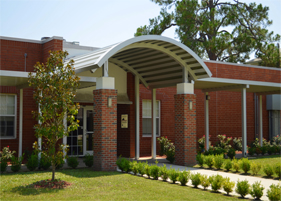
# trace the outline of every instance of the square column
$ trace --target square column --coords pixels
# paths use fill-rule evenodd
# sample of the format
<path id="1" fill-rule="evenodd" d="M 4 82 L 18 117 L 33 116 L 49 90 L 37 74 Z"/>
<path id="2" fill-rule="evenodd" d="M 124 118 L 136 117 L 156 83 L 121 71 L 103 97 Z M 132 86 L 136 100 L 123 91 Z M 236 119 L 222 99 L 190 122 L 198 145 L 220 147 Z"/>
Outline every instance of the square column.
<path id="1" fill-rule="evenodd" d="M 152 119 L 152 129 L 151 134 L 152 132 L 151 147 L 151 153 L 152 159 L 156 159 L 156 89 L 153 89 L 151 90 L 152 94 L 152 99 L 151 104 L 152 112 L 151 116 L 152 115 L 151 121 Z"/>
<path id="2" fill-rule="evenodd" d="M 189 83 L 182 83 L 177 85 L 177 92 L 178 94 L 174 96 L 175 100 L 175 150 L 176 148 L 175 155 L 175 164 L 187 166 L 196 164 L 196 95 L 192 93 L 194 89 L 193 84 Z"/>
<path id="3" fill-rule="evenodd" d="M 94 163 L 94 170 L 99 171 L 112 171 L 116 170 L 117 150 L 117 90 L 113 89 L 98 89 L 93 91 L 94 97 L 94 128 L 93 141 Z"/>
<path id="4" fill-rule="evenodd" d="M 242 156 L 245 157 L 247 156 L 247 121 L 246 104 L 246 88 L 243 88 L 242 91 L 241 102 L 242 108 L 241 106 L 242 112 Z"/>

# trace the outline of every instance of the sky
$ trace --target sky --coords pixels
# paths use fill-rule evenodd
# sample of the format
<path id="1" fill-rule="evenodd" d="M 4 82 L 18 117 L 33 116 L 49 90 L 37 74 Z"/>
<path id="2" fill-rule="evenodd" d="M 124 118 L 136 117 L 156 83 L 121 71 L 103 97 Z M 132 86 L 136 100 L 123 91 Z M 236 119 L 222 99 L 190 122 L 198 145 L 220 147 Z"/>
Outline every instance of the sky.
<path id="1" fill-rule="evenodd" d="M 69 41 L 79 41 L 80 45 L 98 47 L 103 47 L 132 38 L 138 27 L 149 23 L 149 18 L 153 18 L 159 15 L 160 7 L 149 0 L 0 0 L 0 35 L 4 36 L 39 40 L 43 37 L 60 36 Z M 277 33 L 281 34 L 281 19 L 280 14 L 281 4 L 281 0 L 255 0 L 259 4 L 260 3 L 269 7 L 269 19 L 273 20 L 273 24 L 268 29 Z M 172 38 L 176 37 L 172 28 L 171 30 L 165 31 L 163 35 Z M 242 0 L 248 4 L 254 0 Z"/>

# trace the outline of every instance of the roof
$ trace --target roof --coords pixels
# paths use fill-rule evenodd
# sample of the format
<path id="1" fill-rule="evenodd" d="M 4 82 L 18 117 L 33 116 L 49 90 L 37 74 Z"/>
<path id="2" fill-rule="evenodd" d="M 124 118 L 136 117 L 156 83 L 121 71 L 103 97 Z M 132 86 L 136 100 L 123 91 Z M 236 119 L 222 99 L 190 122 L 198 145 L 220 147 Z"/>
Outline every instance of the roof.
<path id="1" fill-rule="evenodd" d="M 130 72 L 139 77 L 144 86 L 152 88 L 156 88 L 174 86 L 178 83 L 184 82 L 183 81 L 184 70 L 187 70 L 191 80 L 196 80 L 202 78 L 207 78 L 212 76 L 211 72 L 201 58 L 200 58 L 189 48 L 176 40 L 161 36 L 155 35 L 148 35 L 137 37 L 109 46 L 97 50 L 90 53 L 72 58 L 75 62 L 74 65 L 77 73 L 91 70 L 97 68 L 102 67 L 106 61 L 108 61 L 118 66 L 128 72 Z"/>

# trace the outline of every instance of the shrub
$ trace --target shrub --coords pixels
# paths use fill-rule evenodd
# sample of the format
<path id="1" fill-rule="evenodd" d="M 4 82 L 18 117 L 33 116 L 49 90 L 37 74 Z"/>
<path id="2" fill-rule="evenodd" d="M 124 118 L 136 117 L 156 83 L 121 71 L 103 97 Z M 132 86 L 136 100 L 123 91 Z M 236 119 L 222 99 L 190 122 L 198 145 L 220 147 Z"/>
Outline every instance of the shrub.
<path id="1" fill-rule="evenodd" d="M 229 177 L 228 177 L 224 179 L 223 186 L 224 191 L 228 194 L 226 195 L 229 195 L 229 193 L 233 192 L 233 189 L 235 185 L 235 182 L 231 182 Z"/>
<path id="2" fill-rule="evenodd" d="M 275 147 L 273 145 L 269 145 L 271 146 L 268 146 L 268 150 L 267 150 L 269 155 L 276 153 L 275 152 Z"/>
<path id="3" fill-rule="evenodd" d="M 261 164 L 253 162 L 251 164 L 251 170 L 253 175 L 257 175 L 259 172 L 261 168 Z"/>
<path id="4" fill-rule="evenodd" d="M 196 159 L 198 163 L 200 166 L 201 167 L 203 167 L 204 163 L 204 155 L 202 154 L 197 154 Z"/>
<path id="5" fill-rule="evenodd" d="M 175 159 L 175 145 L 172 143 L 168 143 L 165 147 L 166 153 L 166 157 L 167 155 L 166 159 L 171 163 L 173 163 Z"/>
<path id="6" fill-rule="evenodd" d="M 150 173 L 154 180 L 158 180 L 159 174 L 159 167 L 156 165 L 152 165 L 150 168 Z"/>
<path id="7" fill-rule="evenodd" d="M 129 172 L 130 170 L 130 162 L 129 160 L 125 158 L 121 158 L 121 155 L 116 162 L 116 164 L 121 171 L 124 172 Z"/>
<path id="8" fill-rule="evenodd" d="M 249 162 L 248 158 L 242 158 L 239 162 L 240 167 L 244 172 L 244 173 L 248 174 L 247 173 L 250 169 L 251 165 L 250 160 Z"/>
<path id="9" fill-rule="evenodd" d="M 21 165 L 23 158 L 24 153 L 22 156 L 18 158 L 19 157 L 15 157 L 14 154 L 11 158 L 11 169 L 13 172 L 17 172 L 21 169 Z"/>
<path id="10" fill-rule="evenodd" d="M 151 167 L 147 162 L 144 164 L 145 174 L 146 174 L 149 179 L 151 174 L 150 171 L 150 167 Z"/>
<path id="11" fill-rule="evenodd" d="M 204 134 L 203 137 L 198 140 L 198 143 L 201 150 L 204 150 L 205 146 L 205 139 L 206 141 L 205 136 Z M 211 143 L 210 138 L 211 137 L 209 134 L 209 147 L 211 147 Z"/>
<path id="12" fill-rule="evenodd" d="M 1 173 L 6 171 L 7 165 L 7 164 L 6 160 L 2 160 L 0 165 L 1 171 Z"/>
<path id="13" fill-rule="evenodd" d="M 33 155 L 30 155 L 28 159 L 26 164 L 27 168 L 31 171 L 35 170 L 38 166 L 38 155 L 34 153 L 31 154 Z"/>
<path id="14" fill-rule="evenodd" d="M 169 178 L 172 182 L 174 185 L 175 183 L 176 182 L 179 175 L 179 172 L 174 169 L 170 169 L 169 172 Z"/>
<path id="15" fill-rule="evenodd" d="M 266 177 L 270 177 L 274 174 L 272 166 L 269 164 L 267 164 L 263 166 L 263 172 L 268 176 Z"/>
<path id="16" fill-rule="evenodd" d="M 5 147 L 4 146 L 1 152 L 0 150 L 0 157 L 1 155 L 0 159 L 1 163 L 2 161 L 6 161 L 11 158 L 12 158 L 13 154 L 17 153 L 14 151 L 10 151 L 9 146 Z"/>
<path id="17" fill-rule="evenodd" d="M 51 167 L 51 163 L 42 153 L 41 156 L 39 163 L 39 168 L 45 170 L 49 169 L 50 165 Z"/>
<path id="18" fill-rule="evenodd" d="M 214 158 L 214 165 L 218 170 L 221 169 L 222 166 L 224 161 L 224 156 L 222 155 L 215 155 Z"/>
<path id="19" fill-rule="evenodd" d="M 267 153 L 268 147 L 267 146 L 263 146 L 261 147 L 260 148 L 262 156 L 263 155 Z"/>
<path id="20" fill-rule="evenodd" d="M 232 165 L 232 164 L 230 159 L 226 159 L 224 162 L 224 168 L 228 171 L 231 169 Z"/>
<path id="21" fill-rule="evenodd" d="M 262 153 L 261 148 L 262 147 L 258 145 L 255 150 L 257 155 L 261 154 Z"/>
<path id="22" fill-rule="evenodd" d="M 94 162 L 93 157 L 93 155 L 91 155 L 88 153 L 87 153 L 84 158 L 83 161 L 87 167 L 92 167 Z"/>
<path id="23" fill-rule="evenodd" d="M 190 175 L 190 171 L 183 170 L 185 171 L 180 172 L 178 178 L 178 179 L 183 187 L 184 186 L 185 186 L 189 179 Z"/>
<path id="24" fill-rule="evenodd" d="M 208 155 L 214 155 L 214 148 L 212 147 L 210 147 L 209 150 L 205 150 L 204 154 L 205 156 Z"/>
<path id="25" fill-rule="evenodd" d="M 167 137 L 163 137 L 163 136 L 159 138 L 157 138 L 158 143 L 159 141 L 160 147 L 160 156 L 164 156 L 162 155 L 166 154 L 165 146 L 166 148 L 166 146 L 169 142 L 168 138 Z"/>
<path id="26" fill-rule="evenodd" d="M 220 155 L 225 153 L 226 151 L 226 149 L 219 147 L 214 147 L 213 154 L 216 155 Z"/>
<path id="27" fill-rule="evenodd" d="M 169 172 L 165 164 L 161 167 L 160 168 L 160 174 L 163 180 L 163 181 L 167 181 L 167 180 L 169 177 Z"/>
<path id="28" fill-rule="evenodd" d="M 232 137 L 226 137 L 226 135 L 219 135 L 217 136 L 219 140 L 219 141 L 217 145 L 217 146 L 223 148 L 221 149 L 229 150 L 231 147 L 230 142 L 232 141 Z"/>
<path id="29" fill-rule="evenodd" d="M 243 199 L 247 194 L 251 193 L 250 192 L 250 185 L 247 180 L 241 181 L 238 180 L 236 187 L 236 193 L 240 194 Z"/>
<path id="30" fill-rule="evenodd" d="M 201 175 L 200 179 L 201 183 L 201 184 L 204 188 L 204 190 L 210 186 L 210 182 L 208 176 L 206 175 Z"/>
<path id="31" fill-rule="evenodd" d="M 138 163 L 137 164 L 137 171 L 142 177 L 145 173 L 144 163 L 140 162 Z"/>
<path id="32" fill-rule="evenodd" d="M 130 168 L 134 174 L 135 175 L 137 175 L 138 171 L 138 165 L 137 161 L 133 161 L 131 162 L 130 163 L 130 167 L 132 168 Z"/>
<path id="33" fill-rule="evenodd" d="M 256 148 L 252 147 L 248 148 L 248 153 L 251 157 L 252 156 L 256 153 Z"/>
<path id="34" fill-rule="evenodd" d="M 230 148 L 227 153 L 227 156 L 231 159 L 233 159 L 234 158 L 236 154 L 235 149 L 231 148 Z"/>
<path id="35" fill-rule="evenodd" d="M 259 199 L 263 196 L 263 192 L 264 188 L 261 184 L 261 182 L 254 182 L 256 183 L 252 184 L 252 187 L 250 191 L 251 196 L 255 198 L 255 199 Z"/>
<path id="36" fill-rule="evenodd" d="M 205 161 L 204 159 L 206 165 L 210 168 L 212 168 L 212 167 L 214 163 L 214 156 L 213 155 L 209 155 L 204 157 Z"/>
<path id="37" fill-rule="evenodd" d="M 79 164 L 78 159 L 77 157 L 68 157 L 67 161 L 67 165 L 70 167 L 75 169 L 78 165 Z"/>
<path id="38" fill-rule="evenodd" d="M 200 181 L 201 175 L 200 173 L 195 173 L 197 174 L 191 174 L 190 179 L 191 177 L 192 184 L 195 188 L 199 187 L 197 186 L 201 184 L 201 179 Z"/>
<path id="39" fill-rule="evenodd" d="M 233 148 L 238 151 L 242 151 L 242 138 L 234 138 L 233 141 Z"/>
<path id="40" fill-rule="evenodd" d="M 232 167 L 237 173 L 239 171 L 240 167 L 238 160 L 234 158 L 232 161 Z"/>
<path id="41" fill-rule="evenodd" d="M 276 154 L 280 154 L 281 149 L 281 145 L 276 145 L 274 146 L 275 148 L 275 152 Z"/>
<path id="42" fill-rule="evenodd" d="M 271 188 L 267 190 L 267 195 L 270 201 L 278 201 L 278 200 L 280 201 L 281 199 L 281 185 L 280 183 L 277 185 L 272 184 L 270 187 Z"/>
<path id="43" fill-rule="evenodd" d="M 274 170 L 275 174 L 280 178 L 281 178 L 281 163 L 277 163 L 276 165 L 275 163 Z"/>
<path id="44" fill-rule="evenodd" d="M 221 189 L 223 185 L 224 179 L 221 175 L 217 174 L 218 175 L 213 175 L 209 177 L 209 179 L 211 186 L 212 190 L 216 192 Z"/>

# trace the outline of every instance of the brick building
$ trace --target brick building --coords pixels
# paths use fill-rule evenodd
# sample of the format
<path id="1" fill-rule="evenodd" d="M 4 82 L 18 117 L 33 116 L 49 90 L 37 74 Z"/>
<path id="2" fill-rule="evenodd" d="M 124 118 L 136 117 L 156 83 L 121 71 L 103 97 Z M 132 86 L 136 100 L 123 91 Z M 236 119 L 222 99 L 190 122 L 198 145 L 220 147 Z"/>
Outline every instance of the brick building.
<path id="1" fill-rule="evenodd" d="M 94 170 L 111 170 L 115 168 L 116 157 L 120 155 L 128 157 L 156 156 L 158 149 L 156 139 L 160 136 L 166 136 L 176 144 L 176 159 L 175 163 L 184 165 L 191 164 L 195 162 L 197 140 L 204 135 L 211 135 L 211 141 L 215 143 L 217 135 L 222 134 L 233 137 L 243 137 L 243 152 L 246 152 L 246 144 L 252 142 L 256 137 L 269 139 L 280 134 L 280 97 L 281 69 L 274 68 L 203 60 L 187 47 L 176 41 L 162 36 L 142 36 L 103 48 L 80 46 L 78 42 L 68 42 L 60 37 L 44 37 L 41 41 L 6 37 L 1 37 L 0 99 L 1 137 L 0 135 L 1 149 L 8 145 L 20 155 L 26 150 L 32 151 L 32 143 L 37 140 L 34 135 L 33 125 L 36 123 L 30 112 L 39 109 L 32 97 L 33 89 L 27 86 L 27 74 L 32 71 L 36 62 L 46 62 L 49 50 L 67 50 L 69 54 L 68 58 L 74 59 L 76 72 L 81 79 L 81 87 L 77 92 L 77 97 L 75 101 L 80 103 L 81 107 L 77 116 L 80 121 L 80 128 L 63 139 L 63 143 L 70 144 L 69 155 L 83 155 L 94 152 Z"/>

